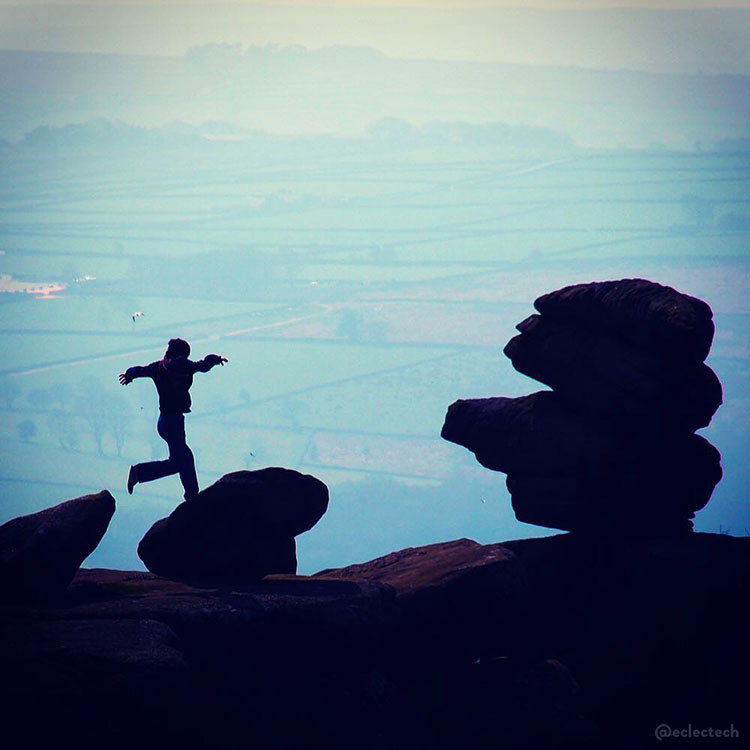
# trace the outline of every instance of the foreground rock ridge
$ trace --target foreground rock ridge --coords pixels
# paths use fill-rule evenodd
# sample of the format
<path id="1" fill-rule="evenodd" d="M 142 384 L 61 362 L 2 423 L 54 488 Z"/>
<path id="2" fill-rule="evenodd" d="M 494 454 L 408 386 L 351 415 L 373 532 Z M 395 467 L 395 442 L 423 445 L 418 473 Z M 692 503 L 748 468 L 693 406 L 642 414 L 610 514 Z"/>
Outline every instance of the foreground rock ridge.
<path id="1" fill-rule="evenodd" d="M 313 577 L 274 575 L 246 585 L 215 579 L 182 583 L 145 572 L 80 570 L 68 590 L 42 603 L 0 605 L 0 689 L 6 737 L 25 737 L 24 747 L 133 748 L 235 748 L 243 742 L 262 748 L 442 748 L 470 747 L 631 749 L 655 746 L 656 726 L 730 729 L 747 733 L 746 676 L 750 661 L 745 646 L 749 620 L 745 599 L 750 568 L 750 539 L 699 533 L 663 540 L 571 534 L 485 545 L 465 539 L 402 550 L 365 563 L 322 572 Z"/>
<path id="2" fill-rule="evenodd" d="M 711 308 L 704 302 L 648 280 L 629 279 L 574 285 L 542 296 L 533 303 L 538 311 L 517 326 L 520 333 L 509 341 L 504 350 L 516 370 L 553 388 L 519 398 L 462 399 L 449 406 L 441 436 L 470 449 L 484 467 L 506 473 L 514 511 L 519 521 L 560 529 L 612 533 L 680 534 L 691 531 L 693 514 L 705 506 L 722 475 L 720 453 L 694 430 L 707 426 L 722 401 L 722 387 L 715 374 L 703 361 L 709 352 L 714 332 Z"/>

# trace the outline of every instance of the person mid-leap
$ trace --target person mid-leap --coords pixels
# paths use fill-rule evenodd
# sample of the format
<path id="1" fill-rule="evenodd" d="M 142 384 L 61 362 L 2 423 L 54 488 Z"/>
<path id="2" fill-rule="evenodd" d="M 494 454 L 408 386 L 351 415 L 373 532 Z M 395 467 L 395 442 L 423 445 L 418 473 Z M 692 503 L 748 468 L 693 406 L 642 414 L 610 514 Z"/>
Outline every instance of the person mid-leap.
<path id="1" fill-rule="evenodd" d="M 119 375 L 119 382 L 125 386 L 137 378 L 149 377 L 153 380 L 158 391 L 160 415 L 157 424 L 158 433 L 169 447 L 169 459 L 141 463 L 130 466 L 127 484 L 128 493 L 132 494 L 134 485 L 179 473 L 184 490 L 185 501 L 194 498 L 199 492 L 193 454 L 186 442 L 184 413 L 190 412 L 191 402 L 189 391 L 195 372 L 207 372 L 216 365 L 224 365 L 228 360 L 221 356 L 211 353 L 198 362 L 189 359 L 190 345 L 184 339 L 172 338 L 163 359 L 144 366 L 134 366 Z"/>

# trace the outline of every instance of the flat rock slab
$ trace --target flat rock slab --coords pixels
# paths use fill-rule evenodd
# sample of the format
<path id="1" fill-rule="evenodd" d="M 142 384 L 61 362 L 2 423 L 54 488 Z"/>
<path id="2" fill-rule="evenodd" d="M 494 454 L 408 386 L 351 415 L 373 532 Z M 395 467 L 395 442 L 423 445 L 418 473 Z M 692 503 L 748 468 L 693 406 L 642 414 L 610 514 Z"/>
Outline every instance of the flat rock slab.
<path id="1" fill-rule="evenodd" d="M 402 627 L 414 637 L 400 635 L 406 648 L 430 651 L 442 643 L 443 650 L 463 651 L 477 656 L 492 643 L 501 653 L 511 648 L 515 637 L 509 613 L 525 606 L 528 595 L 524 573 L 515 556 L 501 545 L 482 545 L 468 538 L 453 541 L 405 549 L 365 563 L 319 572 L 315 578 L 355 581 L 376 581 L 393 587 L 401 614 Z"/>
<path id="2" fill-rule="evenodd" d="M 257 471 L 240 471 L 226 475 L 192 499 L 178 506 L 169 517 L 156 522 L 138 545 L 138 555 L 151 572 L 171 577 L 214 576 L 236 581 L 254 581 L 273 573 L 295 574 L 297 562 L 294 537 L 313 527 L 326 511 L 328 504 L 328 490 L 325 484 L 314 477 L 283 468 L 269 468 Z"/>
<path id="3" fill-rule="evenodd" d="M 107 529 L 115 510 L 115 500 L 107 490 L 98 493 L 82 496 L 36 513 L 16 518 L 0 526 L 0 598 L 11 601 L 32 600 L 58 595 L 69 585 L 83 561 L 96 548 Z"/>

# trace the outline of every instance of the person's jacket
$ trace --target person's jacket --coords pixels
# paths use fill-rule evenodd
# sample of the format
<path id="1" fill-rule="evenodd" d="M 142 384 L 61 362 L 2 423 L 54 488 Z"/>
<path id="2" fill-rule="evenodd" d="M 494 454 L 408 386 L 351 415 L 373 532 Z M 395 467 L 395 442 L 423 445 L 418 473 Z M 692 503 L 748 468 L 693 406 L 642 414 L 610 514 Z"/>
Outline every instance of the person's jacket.
<path id="1" fill-rule="evenodd" d="M 153 362 L 146 366 L 135 366 L 128 369 L 125 374 L 129 380 L 145 377 L 151 378 L 154 382 L 159 395 L 159 408 L 161 413 L 183 413 L 190 412 L 191 402 L 189 391 L 193 381 L 194 372 L 207 372 L 216 365 L 221 363 L 221 356 L 214 354 L 209 354 L 203 359 L 197 362 L 184 357 L 177 357 Z"/>

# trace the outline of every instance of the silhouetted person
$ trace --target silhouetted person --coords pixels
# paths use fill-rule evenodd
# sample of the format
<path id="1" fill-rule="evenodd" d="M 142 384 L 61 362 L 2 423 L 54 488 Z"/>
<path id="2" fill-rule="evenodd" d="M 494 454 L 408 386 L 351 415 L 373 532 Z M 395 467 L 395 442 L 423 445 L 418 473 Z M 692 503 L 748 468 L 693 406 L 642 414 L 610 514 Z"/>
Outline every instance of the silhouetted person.
<path id="1" fill-rule="evenodd" d="M 174 338 L 169 341 L 164 358 L 145 366 L 133 366 L 118 376 L 121 385 L 127 385 L 136 378 L 147 377 L 153 380 L 158 391 L 160 414 L 157 425 L 158 434 L 165 440 L 169 448 L 169 459 L 140 463 L 130 467 L 127 484 L 129 495 L 137 483 L 150 481 L 178 473 L 184 489 L 184 500 L 189 500 L 199 493 L 193 454 L 186 442 L 184 413 L 190 412 L 191 400 L 189 392 L 195 372 L 207 372 L 212 368 L 229 360 L 216 354 L 210 354 L 198 362 L 189 360 L 190 346 L 184 339 Z"/>

